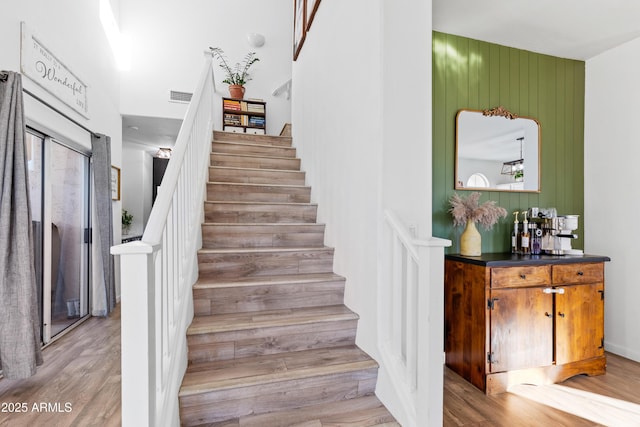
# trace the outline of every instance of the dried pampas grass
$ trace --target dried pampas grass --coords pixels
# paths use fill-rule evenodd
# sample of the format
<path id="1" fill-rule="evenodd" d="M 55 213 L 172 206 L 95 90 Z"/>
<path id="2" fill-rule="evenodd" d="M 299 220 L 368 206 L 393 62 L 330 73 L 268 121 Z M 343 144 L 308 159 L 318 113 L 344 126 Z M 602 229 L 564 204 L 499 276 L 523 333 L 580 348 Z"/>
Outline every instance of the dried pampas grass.
<path id="1" fill-rule="evenodd" d="M 482 225 L 485 230 L 489 230 L 497 223 L 499 219 L 507 216 L 507 212 L 504 208 L 497 206 L 495 201 L 487 201 L 480 205 L 479 200 L 482 193 L 476 192 L 472 192 L 466 199 L 461 197 L 456 192 L 452 195 L 449 201 L 451 207 L 449 211 L 452 215 L 454 219 L 454 226 L 464 225 L 469 221 L 477 222 Z"/>

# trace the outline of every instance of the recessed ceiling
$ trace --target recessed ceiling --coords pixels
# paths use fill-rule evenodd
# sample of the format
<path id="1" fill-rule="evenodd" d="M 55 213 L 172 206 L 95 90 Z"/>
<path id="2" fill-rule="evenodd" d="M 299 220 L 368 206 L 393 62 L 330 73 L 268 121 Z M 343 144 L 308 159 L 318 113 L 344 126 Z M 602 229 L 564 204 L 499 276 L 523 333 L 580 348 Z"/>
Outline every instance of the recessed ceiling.
<path id="1" fill-rule="evenodd" d="M 122 115 L 122 121 L 123 145 L 134 144 L 148 147 L 148 151 L 155 153 L 161 147 L 173 147 L 183 120 L 177 119 L 126 115 Z"/>
<path id="2" fill-rule="evenodd" d="M 516 0 L 433 0 L 433 29 L 437 31 L 564 58 L 586 60 L 612 48 L 634 39 L 640 37 L 640 2 L 633 0 L 538 0 L 534 1 Z"/>

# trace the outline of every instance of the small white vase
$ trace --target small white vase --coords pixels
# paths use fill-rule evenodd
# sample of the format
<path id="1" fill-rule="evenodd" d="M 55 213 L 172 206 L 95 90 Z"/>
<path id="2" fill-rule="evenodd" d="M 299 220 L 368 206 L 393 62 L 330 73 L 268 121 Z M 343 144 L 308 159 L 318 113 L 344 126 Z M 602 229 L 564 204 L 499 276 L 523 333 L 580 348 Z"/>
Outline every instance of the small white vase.
<path id="1" fill-rule="evenodd" d="M 468 256 L 481 256 L 481 235 L 477 229 L 474 221 L 467 221 L 465 229 L 460 238 L 460 251 L 461 255 Z"/>

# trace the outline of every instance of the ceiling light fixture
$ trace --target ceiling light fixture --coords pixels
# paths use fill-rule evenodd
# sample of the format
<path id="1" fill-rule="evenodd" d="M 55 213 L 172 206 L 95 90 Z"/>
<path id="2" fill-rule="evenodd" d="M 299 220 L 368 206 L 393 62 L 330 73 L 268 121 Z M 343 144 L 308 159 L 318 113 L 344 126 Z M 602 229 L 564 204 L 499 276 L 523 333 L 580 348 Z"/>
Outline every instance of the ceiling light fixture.
<path id="1" fill-rule="evenodd" d="M 520 158 L 516 160 L 508 161 L 503 163 L 502 167 L 501 174 L 506 175 L 516 175 L 519 171 L 523 171 L 524 167 L 523 150 L 523 143 L 524 137 L 520 137 L 516 139 L 520 142 Z"/>
<path id="2" fill-rule="evenodd" d="M 172 151 L 171 148 L 159 148 L 159 149 L 155 156 L 156 158 L 160 158 L 169 159 L 171 156 Z"/>

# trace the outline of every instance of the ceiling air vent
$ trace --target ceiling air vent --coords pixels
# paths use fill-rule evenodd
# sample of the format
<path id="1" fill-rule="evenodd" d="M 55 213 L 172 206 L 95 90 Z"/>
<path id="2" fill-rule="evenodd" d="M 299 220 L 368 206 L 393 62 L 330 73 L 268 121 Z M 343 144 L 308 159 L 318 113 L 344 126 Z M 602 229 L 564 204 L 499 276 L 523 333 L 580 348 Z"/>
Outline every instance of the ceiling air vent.
<path id="1" fill-rule="evenodd" d="M 191 100 L 193 94 L 191 93 L 176 91 L 170 91 L 170 97 L 169 101 L 172 102 L 185 103 L 189 103 Z"/>

